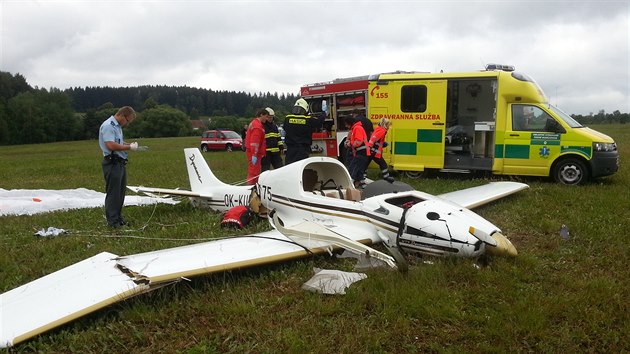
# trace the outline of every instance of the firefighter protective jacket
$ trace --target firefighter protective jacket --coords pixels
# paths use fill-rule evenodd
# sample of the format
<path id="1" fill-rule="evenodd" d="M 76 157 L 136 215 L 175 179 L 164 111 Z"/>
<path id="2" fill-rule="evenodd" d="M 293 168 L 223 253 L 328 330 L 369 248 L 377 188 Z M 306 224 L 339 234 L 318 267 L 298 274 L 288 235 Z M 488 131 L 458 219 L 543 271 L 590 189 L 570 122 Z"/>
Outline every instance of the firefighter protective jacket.
<path id="1" fill-rule="evenodd" d="M 268 152 L 279 152 L 281 148 L 284 149 L 284 143 L 279 132 L 277 125 L 273 122 L 266 122 L 264 125 L 265 130 L 266 150 Z"/>
<path id="2" fill-rule="evenodd" d="M 312 143 L 312 133 L 322 126 L 322 119 L 314 116 L 290 114 L 286 116 L 283 127 L 286 131 L 285 142 L 287 146 L 304 144 L 310 146 Z"/>

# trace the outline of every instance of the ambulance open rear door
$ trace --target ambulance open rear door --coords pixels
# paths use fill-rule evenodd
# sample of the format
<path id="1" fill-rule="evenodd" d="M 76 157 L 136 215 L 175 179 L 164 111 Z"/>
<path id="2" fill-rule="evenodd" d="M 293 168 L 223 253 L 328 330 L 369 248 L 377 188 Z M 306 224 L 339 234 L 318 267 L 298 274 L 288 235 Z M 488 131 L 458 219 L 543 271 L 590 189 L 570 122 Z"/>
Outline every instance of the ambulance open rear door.
<path id="1" fill-rule="evenodd" d="M 369 90 L 369 109 L 370 119 L 376 123 L 383 117 L 389 118 L 393 122 L 386 139 L 391 145 L 383 151 L 385 160 L 398 171 L 422 171 L 427 168 L 436 169 L 442 168 L 444 163 L 445 143 L 447 80 L 376 80 L 370 82 Z"/>

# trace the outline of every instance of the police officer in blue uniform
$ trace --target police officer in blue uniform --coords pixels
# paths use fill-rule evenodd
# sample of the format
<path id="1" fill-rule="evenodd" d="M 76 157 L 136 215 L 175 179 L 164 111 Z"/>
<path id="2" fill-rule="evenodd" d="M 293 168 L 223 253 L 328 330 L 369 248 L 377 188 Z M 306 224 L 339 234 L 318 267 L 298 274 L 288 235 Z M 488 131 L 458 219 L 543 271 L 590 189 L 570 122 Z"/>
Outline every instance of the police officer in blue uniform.
<path id="1" fill-rule="evenodd" d="M 129 144 L 124 142 L 122 128 L 132 122 L 136 118 L 136 113 L 132 107 L 126 106 L 119 109 L 115 115 L 111 116 L 101 124 L 99 131 L 99 145 L 103 153 L 102 168 L 106 186 L 105 211 L 107 222 L 110 227 L 117 228 L 127 224 L 122 215 L 122 208 L 124 203 L 127 179 L 126 171 L 127 157 L 128 150 L 145 150 L 147 147 L 139 147 L 137 141 Z"/>

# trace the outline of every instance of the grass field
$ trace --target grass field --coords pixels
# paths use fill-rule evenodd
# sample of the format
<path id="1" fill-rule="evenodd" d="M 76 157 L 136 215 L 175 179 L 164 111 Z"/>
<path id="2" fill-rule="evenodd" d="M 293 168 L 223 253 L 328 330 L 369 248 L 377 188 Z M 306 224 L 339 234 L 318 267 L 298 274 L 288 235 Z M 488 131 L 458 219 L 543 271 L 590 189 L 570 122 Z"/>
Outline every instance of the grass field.
<path id="1" fill-rule="evenodd" d="M 499 226 L 518 248 L 519 256 L 514 259 L 497 258 L 482 260 L 426 258 L 413 260 L 408 275 L 384 270 L 368 272 L 368 278 L 352 286 L 345 296 L 324 296 L 300 290 L 301 284 L 311 277 L 313 267 L 352 270 L 353 262 L 321 256 L 300 261 L 191 279 L 111 306 L 15 346 L 13 352 L 166 352 L 207 353 L 224 352 L 359 353 L 446 352 L 586 352 L 613 353 L 630 352 L 630 246 L 630 212 L 629 125 L 606 125 L 594 127 L 617 140 L 621 157 L 621 169 L 616 175 L 578 187 L 568 187 L 540 178 L 505 178 L 529 183 L 531 189 L 476 210 L 480 214 Z M 165 205 L 125 208 L 125 216 L 137 227 L 146 226 L 143 231 L 113 232 L 106 228 L 101 209 L 87 209 L 38 215 L 0 218 L 0 291 L 4 292 L 103 251 L 122 255 L 178 246 L 225 235 L 218 225 L 222 215 L 194 208 L 187 202 L 175 206 Z M 53 144 L 0 147 L 0 189 L 46 189 L 85 188 L 103 191 L 99 149 L 96 140 Z M 128 170 L 130 185 L 189 188 L 182 149 L 196 146 L 198 138 L 141 139 L 151 150 L 132 154 Z M 204 155 L 219 178 L 231 183 L 246 177 L 246 162 L 243 152 L 212 152 Z M 425 192 L 438 194 L 488 182 L 492 178 L 475 178 L 468 176 L 440 176 L 416 180 L 400 179 Z M 72 234 L 51 238 L 37 238 L 33 232 L 51 226 L 70 230 Z M 564 223 L 572 232 L 569 241 L 561 238 L 558 231 Z M 247 233 L 268 228 L 262 220 L 242 232 Z"/>

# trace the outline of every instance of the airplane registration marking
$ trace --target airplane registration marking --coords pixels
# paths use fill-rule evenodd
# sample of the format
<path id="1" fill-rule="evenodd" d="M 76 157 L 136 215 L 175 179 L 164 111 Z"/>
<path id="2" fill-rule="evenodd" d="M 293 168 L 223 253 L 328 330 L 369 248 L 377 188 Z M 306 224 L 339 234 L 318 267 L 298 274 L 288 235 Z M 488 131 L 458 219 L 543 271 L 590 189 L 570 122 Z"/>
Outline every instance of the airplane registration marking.
<path id="1" fill-rule="evenodd" d="M 249 195 L 245 194 L 236 195 L 234 194 L 224 194 L 223 202 L 226 207 L 244 206 L 249 205 Z"/>
<path id="2" fill-rule="evenodd" d="M 271 190 L 271 186 L 265 185 L 260 185 L 260 187 L 259 194 L 262 200 L 272 201 L 273 197 Z"/>

